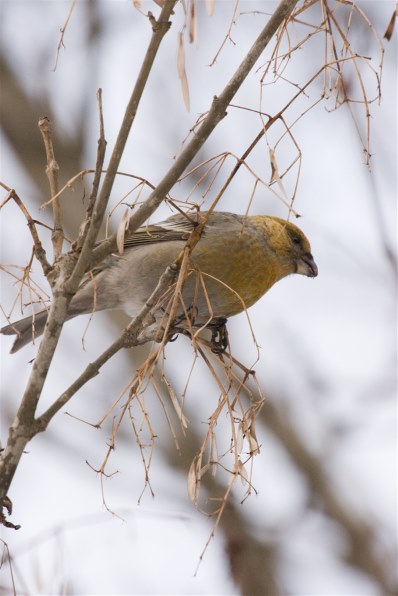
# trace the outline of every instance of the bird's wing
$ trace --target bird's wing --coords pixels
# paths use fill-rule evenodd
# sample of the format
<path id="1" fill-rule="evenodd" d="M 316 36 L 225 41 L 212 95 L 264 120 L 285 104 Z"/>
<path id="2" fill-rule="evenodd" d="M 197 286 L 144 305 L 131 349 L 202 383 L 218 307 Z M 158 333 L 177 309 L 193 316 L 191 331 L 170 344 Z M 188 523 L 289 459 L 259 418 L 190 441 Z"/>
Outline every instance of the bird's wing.
<path id="1" fill-rule="evenodd" d="M 124 246 L 126 249 L 170 241 L 178 241 L 185 242 L 196 225 L 205 218 L 207 219 L 207 212 L 192 212 L 190 213 L 173 215 L 166 220 L 155 224 L 146 225 L 138 229 L 132 234 L 128 236 L 124 239 Z M 215 233 L 223 233 L 223 226 L 226 225 L 230 228 L 231 224 L 241 229 L 243 218 L 237 215 L 229 213 L 218 212 L 215 214 L 211 214 L 209 219 L 206 224 L 203 234 L 214 229 Z M 82 283 L 82 287 L 114 262 L 115 255 L 112 255 L 100 263 L 83 277 Z"/>
<path id="2" fill-rule="evenodd" d="M 124 244 L 125 248 L 154 243 L 172 241 L 186 241 L 192 231 L 199 222 L 207 221 L 202 234 L 211 233 L 223 233 L 226 229 L 229 231 L 240 230 L 245 221 L 244 217 L 232 213 L 220 212 L 215 212 L 211 214 L 196 211 L 183 214 L 177 214 L 160 223 L 144 226 L 129 236 L 125 238 Z"/>
<path id="3" fill-rule="evenodd" d="M 156 224 L 146 225 L 138 229 L 132 234 L 128 236 L 124 239 L 124 246 L 126 249 L 163 242 L 172 241 L 186 241 L 197 223 L 199 217 L 203 216 L 196 214 L 191 214 L 187 217 L 181 214 L 174 215 L 162 222 Z M 115 258 L 119 259 L 119 256 L 112 255 L 101 262 L 84 276 L 80 287 L 84 286 L 103 271 L 116 262 Z M 97 246 L 102 243 L 100 241 Z"/>
<path id="4" fill-rule="evenodd" d="M 196 217 L 193 219 L 179 215 L 175 215 L 162 222 L 155 224 L 143 226 L 131 235 L 125 238 L 124 245 L 127 248 L 161 242 L 172 241 L 186 241 L 188 238 L 196 223 Z"/>

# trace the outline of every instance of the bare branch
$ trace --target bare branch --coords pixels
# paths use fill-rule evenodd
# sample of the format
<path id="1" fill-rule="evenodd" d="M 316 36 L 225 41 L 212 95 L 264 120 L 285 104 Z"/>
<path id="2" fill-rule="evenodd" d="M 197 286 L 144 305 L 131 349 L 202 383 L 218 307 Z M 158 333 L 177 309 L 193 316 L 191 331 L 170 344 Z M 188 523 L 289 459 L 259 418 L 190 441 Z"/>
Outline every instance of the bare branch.
<path id="1" fill-rule="evenodd" d="M 0 205 L 0 209 L 12 198 L 21 210 L 27 220 L 28 226 L 32 236 L 34 248 L 34 253 L 37 259 L 42 266 L 43 272 L 46 277 L 52 272 L 52 267 L 47 260 L 45 251 L 40 240 L 36 227 L 35 222 L 31 216 L 23 202 L 14 190 L 6 186 L 4 183 L 0 182 L 0 185 L 8 191 L 8 194 Z"/>
<path id="2" fill-rule="evenodd" d="M 44 117 L 39 120 L 38 125 L 43 138 L 46 154 L 47 161 L 46 172 L 49 181 L 51 197 L 58 193 L 58 177 L 59 167 L 55 157 L 52 138 L 52 126 L 50 120 L 46 117 Z M 61 256 L 64 236 L 63 232 L 62 223 L 61 207 L 59 199 L 57 199 L 52 203 L 54 222 L 54 227 L 52 237 L 54 256 L 54 262 Z"/>
<path id="3" fill-rule="evenodd" d="M 86 238 L 92 219 L 94 207 L 97 199 L 101 176 L 103 172 L 103 167 L 107 143 L 105 138 L 102 103 L 102 91 L 100 88 L 97 92 L 97 96 L 99 113 L 99 126 L 100 136 L 98 141 L 96 167 L 94 174 L 94 179 L 92 184 L 92 188 L 88 203 L 84 220 L 81 225 L 78 239 L 72 248 L 78 252 L 82 247 Z"/>
<path id="4" fill-rule="evenodd" d="M 61 33 L 59 42 L 57 48 L 56 56 L 54 65 L 53 70 L 55 72 L 57 68 L 61 47 L 64 47 L 64 39 L 65 33 L 67 28 L 74 9 L 76 4 L 77 0 L 73 0 L 63 27 L 61 27 L 60 32 Z"/>

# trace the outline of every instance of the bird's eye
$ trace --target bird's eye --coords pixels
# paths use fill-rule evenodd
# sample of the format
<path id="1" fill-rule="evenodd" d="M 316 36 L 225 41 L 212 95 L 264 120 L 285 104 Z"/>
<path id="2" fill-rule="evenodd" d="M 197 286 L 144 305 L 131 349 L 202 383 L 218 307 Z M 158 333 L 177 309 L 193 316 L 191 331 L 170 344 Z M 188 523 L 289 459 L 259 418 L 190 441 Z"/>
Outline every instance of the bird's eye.
<path id="1" fill-rule="evenodd" d="M 301 242 L 301 240 L 299 236 L 293 235 L 292 238 L 292 242 L 297 245 L 299 245 Z"/>

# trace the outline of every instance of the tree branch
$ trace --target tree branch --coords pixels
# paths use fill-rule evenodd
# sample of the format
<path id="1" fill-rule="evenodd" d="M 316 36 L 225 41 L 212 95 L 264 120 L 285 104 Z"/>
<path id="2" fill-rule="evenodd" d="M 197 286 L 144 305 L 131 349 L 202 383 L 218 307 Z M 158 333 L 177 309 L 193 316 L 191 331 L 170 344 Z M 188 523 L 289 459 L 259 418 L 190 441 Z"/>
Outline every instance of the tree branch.
<path id="1" fill-rule="evenodd" d="M 51 197 L 58 194 L 58 179 L 59 167 L 57 162 L 55 156 L 52 138 L 52 126 L 50 120 L 46 117 L 44 117 L 39 120 L 38 124 L 43 140 L 45 148 L 47 161 L 46 172 L 49 181 Z M 63 232 L 61 206 L 59 197 L 52 202 L 54 225 L 52 237 L 54 256 L 54 262 L 61 256 L 64 236 Z"/>

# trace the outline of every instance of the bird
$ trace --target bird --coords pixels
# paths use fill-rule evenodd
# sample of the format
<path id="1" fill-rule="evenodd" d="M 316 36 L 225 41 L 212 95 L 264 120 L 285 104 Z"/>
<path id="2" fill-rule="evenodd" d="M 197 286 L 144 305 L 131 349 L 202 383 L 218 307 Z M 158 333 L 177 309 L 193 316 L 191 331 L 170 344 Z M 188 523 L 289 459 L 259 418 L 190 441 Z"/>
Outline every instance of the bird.
<path id="1" fill-rule="evenodd" d="M 221 325 L 230 317 L 242 312 L 254 304 L 278 281 L 291 274 L 299 274 L 312 278 L 318 276 L 318 269 L 311 252 L 310 243 L 299 227 L 284 219 L 269 215 L 240 215 L 232 213 L 215 211 L 210 213 L 197 211 L 193 213 L 178 213 L 159 223 L 145 225 L 124 239 L 124 253 L 110 255 L 83 278 L 81 285 L 69 304 L 66 320 L 95 311 L 121 309 L 133 318 L 138 314 L 155 288 L 166 267 L 175 261 L 193 230 L 201 223 L 205 223 L 200 238 L 190 254 L 187 274 L 182 293 L 182 302 L 176 314 L 176 328 L 208 327 L 213 330 L 212 340 Z M 17 336 L 11 350 L 12 354 L 43 334 L 48 314 L 45 309 L 0 329 L 1 334 Z M 170 291 L 160 304 L 153 320 L 159 322 L 166 309 L 166 303 L 170 298 Z"/>

